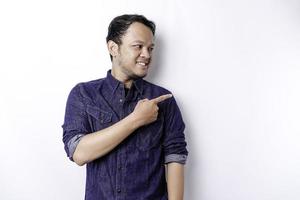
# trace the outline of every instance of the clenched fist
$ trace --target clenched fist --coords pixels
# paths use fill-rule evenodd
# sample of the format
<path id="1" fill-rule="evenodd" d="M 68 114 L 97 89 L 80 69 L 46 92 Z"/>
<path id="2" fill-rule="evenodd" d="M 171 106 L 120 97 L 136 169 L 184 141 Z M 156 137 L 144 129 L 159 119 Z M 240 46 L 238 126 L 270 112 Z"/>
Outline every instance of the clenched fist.
<path id="1" fill-rule="evenodd" d="M 157 120 L 158 112 L 159 108 L 157 104 L 167 99 L 172 97 L 172 94 L 167 94 L 158 97 L 151 100 L 147 99 L 143 99 L 139 101 L 138 102 L 134 109 L 133 113 L 131 114 L 135 116 L 136 121 L 139 125 L 140 126 L 146 125 Z"/>

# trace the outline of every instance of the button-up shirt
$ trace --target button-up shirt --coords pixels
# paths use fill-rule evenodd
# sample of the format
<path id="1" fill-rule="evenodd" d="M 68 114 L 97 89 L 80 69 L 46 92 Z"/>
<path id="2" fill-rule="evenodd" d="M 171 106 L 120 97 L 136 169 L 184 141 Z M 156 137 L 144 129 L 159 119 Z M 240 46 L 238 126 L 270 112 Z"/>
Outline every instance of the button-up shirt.
<path id="1" fill-rule="evenodd" d="M 105 155 L 86 164 L 86 179 L 85 200 L 153 200 L 168 199 L 167 188 L 165 176 L 165 164 L 172 162 L 185 163 L 188 153 L 186 146 L 184 131 L 185 127 L 181 114 L 173 96 L 158 104 L 159 110 L 157 120 L 147 125 L 141 127 L 137 129 L 106 155 Z M 126 93 L 124 84 L 116 79 L 111 74 L 111 70 L 109 70 L 105 78 L 77 84 L 71 91 L 68 97 L 63 128 L 63 140 L 68 157 L 73 161 L 72 157 L 77 145 L 82 137 L 87 134 L 91 134 L 106 128 L 121 120 L 132 113 L 138 101 L 145 98 L 152 99 L 165 94 L 169 94 L 169 91 L 161 87 L 151 83 L 141 78 L 134 80 L 130 88 Z"/>

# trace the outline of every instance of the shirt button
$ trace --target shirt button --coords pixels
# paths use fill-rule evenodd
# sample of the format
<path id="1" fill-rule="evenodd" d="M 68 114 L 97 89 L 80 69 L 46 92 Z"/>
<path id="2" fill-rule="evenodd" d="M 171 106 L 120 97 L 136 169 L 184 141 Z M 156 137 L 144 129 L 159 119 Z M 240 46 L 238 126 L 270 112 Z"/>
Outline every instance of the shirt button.
<path id="1" fill-rule="evenodd" d="M 121 191 L 121 189 L 117 189 L 117 192 L 120 193 Z"/>
<path id="2" fill-rule="evenodd" d="M 123 99 L 118 100 L 122 103 L 123 101 Z"/>

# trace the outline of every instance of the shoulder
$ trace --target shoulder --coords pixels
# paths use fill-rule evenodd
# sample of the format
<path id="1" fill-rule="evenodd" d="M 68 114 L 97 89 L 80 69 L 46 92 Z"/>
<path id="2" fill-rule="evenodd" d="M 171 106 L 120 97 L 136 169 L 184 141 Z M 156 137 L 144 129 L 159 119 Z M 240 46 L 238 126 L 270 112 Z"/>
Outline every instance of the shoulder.
<path id="1" fill-rule="evenodd" d="M 106 78 L 99 78 L 101 79 L 97 79 L 85 82 L 81 82 L 75 85 L 75 89 L 77 87 L 81 89 L 94 89 L 99 87 L 99 85 L 102 85 L 105 79 Z"/>
<path id="2" fill-rule="evenodd" d="M 170 94 L 172 92 L 167 89 L 161 86 L 155 84 L 148 81 L 144 80 L 144 90 L 145 94 L 151 94 L 151 96 L 156 96 L 154 95 L 158 96 L 166 94 Z"/>
<path id="3" fill-rule="evenodd" d="M 168 94 L 172 94 L 172 97 L 168 99 L 165 100 L 159 104 L 162 107 L 168 107 L 172 105 L 175 105 L 176 107 L 176 101 L 174 95 L 170 90 L 165 88 L 165 87 L 160 86 L 145 80 L 144 85 L 144 92 L 143 92 L 145 97 L 149 99 L 152 99 L 158 97 L 162 95 Z"/>
<path id="4" fill-rule="evenodd" d="M 101 79 L 90 80 L 92 81 L 81 82 L 77 83 L 71 90 L 70 94 L 73 94 L 78 95 L 82 97 L 92 98 L 95 93 L 97 93 L 96 91 L 103 85 L 105 78 L 99 78 Z"/>

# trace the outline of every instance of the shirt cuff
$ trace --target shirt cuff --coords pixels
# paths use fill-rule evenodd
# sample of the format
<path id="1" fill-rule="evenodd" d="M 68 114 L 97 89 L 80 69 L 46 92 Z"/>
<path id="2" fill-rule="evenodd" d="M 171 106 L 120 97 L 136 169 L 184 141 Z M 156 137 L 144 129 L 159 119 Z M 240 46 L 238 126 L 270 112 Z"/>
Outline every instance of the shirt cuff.
<path id="1" fill-rule="evenodd" d="M 185 164 L 187 159 L 187 155 L 181 154 L 171 154 L 166 156 L 165 157 L 165 164 L 167 164 L 171 162 L 176 162 L 181 164 Z"/>
<path id="2" fill-rule="evenodd" d="M 69 140 L 68 145 L 68 156 L 73 162 L 73 155 L 77 146 L 81 139 L 84 135 L 85 134 L 79 134 L 77 135 L 76 135 Z"/>

